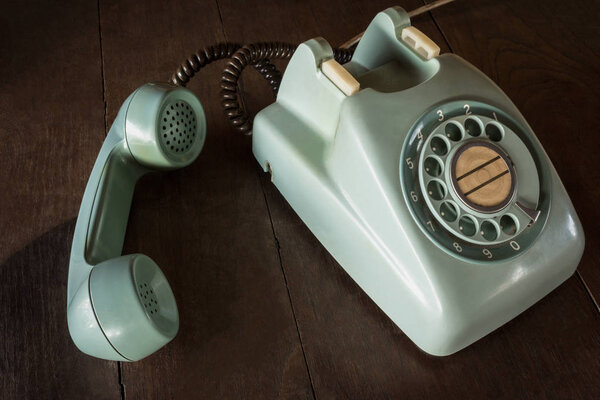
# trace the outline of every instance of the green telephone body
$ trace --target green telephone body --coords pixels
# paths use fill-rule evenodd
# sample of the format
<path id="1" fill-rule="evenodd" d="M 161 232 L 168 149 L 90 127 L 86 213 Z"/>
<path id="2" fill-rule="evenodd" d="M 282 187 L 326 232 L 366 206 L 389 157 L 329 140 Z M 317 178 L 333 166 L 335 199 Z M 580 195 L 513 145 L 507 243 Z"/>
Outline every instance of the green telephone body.
<path id="1" fill-rule="evenodd" d="M 508 97 L 484 74 L 455 54 L 436 55 L 435 44 L 410 25 L 410 19 L 402 8 L 391 8 L 379 13 L 368 27 L 350 63 L 330 69 L 333 49 L 322 39 L 312 39 L 300 45 L 286 69 L 276 102 L 258 113 L 253 124 L 253 151 L 262 168 L 272 174 L 272 181 L 309 228 L 347 272 L 412 341 L 429 354 L 444 356 L 462 349 L 520 314 L 572 275 L 581 259 L 585 239 L 579 219 L 557 174 L 533 131 Z"/>

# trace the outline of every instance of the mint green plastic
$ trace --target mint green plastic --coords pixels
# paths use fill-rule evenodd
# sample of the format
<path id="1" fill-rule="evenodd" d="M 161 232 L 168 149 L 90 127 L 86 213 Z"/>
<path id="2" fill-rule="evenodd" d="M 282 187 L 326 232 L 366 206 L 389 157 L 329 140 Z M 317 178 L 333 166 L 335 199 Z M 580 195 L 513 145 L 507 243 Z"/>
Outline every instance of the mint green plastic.
<path id="1" fill-rule="evenodd" d="M 309 228 L 354 280 L 411 340 L 428 353 L 440 356 L 452 354 L 501 326 L 545 296 L 574 272 L 583 253 L 584 235 L 578 217 L 556 172 L 532 130 L 509 98 L 484 74 L 456 55 L 445 54 L 427 61 L 401 40 L 401 30 L 411 24 L 406 12 L 399 8 L 390 8 L 378 14 L 369 26 L 350 62 L 344 66 L 361 84 L 361 91 L 351 96 L 344 95 L 320 70 L 321 63 L 334 57 L 330 45 L 321 38 L 306 41 L 297 49 L 286 70 L 276 102 L 260 112 L 254 120 L 253 153 L 263 169 L 270 172 L 275 185 Z M 531 150 L 539 159 L 537 175 L 519 166 L 523 182 L 538 178 L 543 191 L 533 188 L 523 197 L 542 213 L 532 227 L 515 236 L 514 253 L 504 258 L 484 260 L 448 250 L 427 224 L 422 224 L 407 205 L 411 198 L 403 191 L 403 176 L 411 160 L 401 159 L 403 152 L 418 135 L 418 120 L 462 99 L 489 105 L 491 110 L 500 109 L 523 131 Z M 526 235 L 530 238 L 527 246 L 519 247 L 518 240 Z M 471 242 L 471 247 L 486 255 L 484 247 Z M 520 147 L 517 141 L 507 139 L 507 146 Z"/>
<path id="2" fill-rule="evenodd" d="M 88 181 L 81 205 L 74 234 L 71 252 L 67 294 L 67 310 L 69 331 L 78 349 L 90 355 L 108 360 L 135 361 L 149 355 L 173 339 L 178 330 L 179 322 L 176 302 L 168 282 L 158 266 L 147 256 L 140 254 L 121 256 L 122 248 L 135 184 L 142 175 L 153 170 L 166 170 L 184 167 L 196 159 L 203 146 L 206 128 L 204 111 L 201 104 L 189 90 L 162 83 L 150 83 L 141 87 L 129 96 L 121 108 L 100 151 Z"/>

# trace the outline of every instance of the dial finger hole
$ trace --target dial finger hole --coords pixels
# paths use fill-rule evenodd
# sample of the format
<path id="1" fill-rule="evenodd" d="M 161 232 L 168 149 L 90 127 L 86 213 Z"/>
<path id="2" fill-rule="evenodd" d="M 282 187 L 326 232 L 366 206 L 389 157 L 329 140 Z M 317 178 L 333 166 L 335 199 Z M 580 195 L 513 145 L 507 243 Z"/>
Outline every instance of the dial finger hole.
<path id="1" fill-rule="evenodd" d="M 469 135 L 474 137 L 479 136 L 482 132 L 482 127 L 479 121 L 478 121 L 473 118 L 469 118 L 464 121 L 465 130 Z"/>
<path id="2" fill-rule="evenodd" d="M 433 180 L 428 183 L 427 189 L 429 196 L 435 200 L 441 200 L 445 197 L 446 191 L 443 183 L 437 180 Z"/>
<path id="3" fill-rule="evenodd" d="M 481 234 L 484 238 L 485 239 L 489 241 L 493 241 L 497 239 L 499 235 L 499 231 L 498 227 L 494 222 L 490 221 L 485 221 L 481 223 Z"/>
<path id="4" fill-rule="evenodd" d="M 457 124 L 453 122 L 450 122 L 446 124 L 445 129 L 445 133 L 447 137 L 453 141 L 458 141 L 462 139 L 463 135 L 463 133 L 461 127 Z"/>
<path id="5" fill-rule="evenodd" d="M 473 217 L 468 216 L 464 216 L 460 218 L 459 223 L 459 228 L 460 232 L 466 236 L 472 236 L 476 233 L 477 229 L 477 224 Z"/>
<path id="6" fill-rule="evenodd" d="M 435 177 L 439 176 L 442 172 L 442 168 L 443 168 L 441 163 L 437 158 L 433 157 L 430 156 L 425 159 L 424 164 L 425 171 L 431 176 Z"/>
<path id="7" fill-rule="evenodd" d="M 449 145 L 441 138 L 439 137 L 434 137 L 431 141 L 431 144 L 430 144 L 432 151 L 436 154 L 440 156 L 445 156 L 448 152 Z"/>
<path id="8" fill-rule="evenodd" d="M 500 223 L 500 227 L 502 231 L 503 232 L 507 235 L 515 235 L 518 230 L 518 223 L 517 219 L 513 216 L 509 214 L 508 214 L 501 216 Z"/>
<path id="9" fill-rule="evenodd" d="M 504 135 L 503 128 L 497 124 L 493 122 L 491 122 L 487 124 L 485 128 L 485 132 L 489 139 L 495 142 L 501 141 L 502 140 Z"/>
<path id="10" fill-rule="evenodd" d="M 458 216 L 457 208 L 453 203 L 446 201 L 441 204 L 440 209 L 440 214 L 444 220 L 448 222 L 452 222 L 456 220 Z"/>

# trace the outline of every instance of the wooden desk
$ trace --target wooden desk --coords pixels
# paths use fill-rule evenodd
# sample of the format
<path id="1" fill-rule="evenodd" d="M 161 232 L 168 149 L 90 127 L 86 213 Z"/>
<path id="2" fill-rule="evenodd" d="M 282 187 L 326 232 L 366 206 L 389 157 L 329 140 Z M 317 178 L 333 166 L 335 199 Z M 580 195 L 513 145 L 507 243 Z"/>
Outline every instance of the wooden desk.
<path id="1" fill-rule="evenodd" d="M 589 1 L 462 0 L 412 21 L 446 51 L 454 51 L 484 71 L 510 96 L 531 124 L 555 165 L 582 220 L 588 240 L 578 273 L 525 313 L 456 355 L 440 359 L 423 354 L 401 333 L 345 273 L 296 216 L 253 159 L 250 138 L 236 135 L 223 119 L 218 98 L 221 65 L 209 67 L 189 85 L 205 105 L 208 121 L 208 138 L 203 153 L 191 167 L 171 173 L 147 176 L 137 186 L 124 252 L 143 252 L 158 262 L 169 279 L 180 307 L 181 327 L 175 341 L 138 364 L 98 361 L 79 352 L 69 338 L 66 321 L 66 288 L 68 257 L 76 215 L 86 181 L 106 132 L 126 96 L 145 81 L 166 80 L 182 59 L 195 49 L 214 42 L 274 40 L 298 42 L 321 35 L 336 46 L 366 27 L 377 12 L 394 4 L 378 0 L 280 1 L 268 5 L 258 1 L 70 1 L 59 2 L 3 2 L 0 6 L 0 364 L 0 398 L 12 399 L 320 398 L 462 399 L 467 398 L 600 398 L 600 319 L 597 300 L 600 295 L 600 167 L 598 121 L 600 117 L 600 3 Z M 273 101 L 270 90 L 254 71 L 244 77 L 247 106 L 254 112 Z M 423 4 L 412 0 L 401 4 L 409 10 Z"/>

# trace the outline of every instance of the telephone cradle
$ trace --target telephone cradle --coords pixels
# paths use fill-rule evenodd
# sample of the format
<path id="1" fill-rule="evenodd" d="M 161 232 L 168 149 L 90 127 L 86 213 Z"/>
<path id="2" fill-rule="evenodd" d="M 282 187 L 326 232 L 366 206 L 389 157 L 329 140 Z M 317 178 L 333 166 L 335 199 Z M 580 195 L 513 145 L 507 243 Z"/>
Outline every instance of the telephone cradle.
<path id="1" fill-rule="evenodd" d="M 342 66 L 334 62 L 331 46 L 320 37 L 299 45 L 285 72 L 276 102 L 259 112 L 253 124 L 253 153 L 263 169 L 271 174 L 273 182 L 298 215 L 344 269 L 396 325 L 425 352 L 439 356 L 451 354 L 471 344 L 523 312 L 573 274 L 583 253 L 584 236 L 581 224 L 562 183 L 534 133 L 510 99 L 484 74 L 455 54 L 439 54 L 439 47 L 411 25 L 408 15 L 402 8 L 390 8 L 378 14 L 368 27 L 350 62 Z"/>

